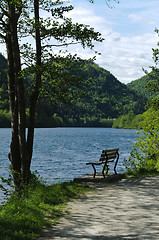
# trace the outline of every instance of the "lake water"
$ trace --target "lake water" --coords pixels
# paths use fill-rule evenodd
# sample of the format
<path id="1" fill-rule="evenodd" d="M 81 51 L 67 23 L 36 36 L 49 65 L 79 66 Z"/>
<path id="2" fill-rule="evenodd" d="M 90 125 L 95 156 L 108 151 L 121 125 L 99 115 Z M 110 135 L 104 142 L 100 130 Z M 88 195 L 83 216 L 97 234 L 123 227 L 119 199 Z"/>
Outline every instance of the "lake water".
<path id="1" fill-rule="evenodd" d="M 94 161 L 98 160 L 102 150 L 110 148 L 119 148 L 119 155 L 120 153 L 119 161 L 117 167 L 117 172 L 124 172 L 123 161 L 124 158 L 128 158 L 133 144 L 137 138 L 136 130 L 128 129 L 97 128 L 39 128 L 35 129 L 35 133 L 34 150 L 31 168 L 32 171 L 37 171 L 44 180 L 48 183 L 52 183 L 62 181 L 68 181 L 72 180 L 76 177 L 89 173 L 93 173 L 93 170 L 91 166 L 86 166 L 86 163 L 90 161 Z M 11 129 L 1 128 L 0 131 L 0 176 L 7 178 L 9 172 L 8 168 L 9 164 L 8 156 L 9 148 L 11 137 Z M 101 165 L 99 168 L 101 169 Z"/>

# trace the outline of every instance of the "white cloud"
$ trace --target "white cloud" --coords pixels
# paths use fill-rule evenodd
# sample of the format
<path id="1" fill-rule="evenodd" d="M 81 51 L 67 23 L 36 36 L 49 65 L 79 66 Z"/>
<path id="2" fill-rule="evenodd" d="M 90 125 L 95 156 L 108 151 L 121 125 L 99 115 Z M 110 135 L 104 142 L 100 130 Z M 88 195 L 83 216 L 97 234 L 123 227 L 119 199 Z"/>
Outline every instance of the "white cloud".
<path id="1" fill-rule="evenodd" d="M 102 67 L 111 72 L 120 81 L 126 83 L 139 78 L 144 75 L 142 68 L 146 68 L 153 64 L 152 55 L 152 47 L 156 47 L 157 41 L 158 41 L 157 36 L 154 32 L 154 27 L 155 26 L 151 27 L 151 31 L 147 31 L 147 26 L 144 26 L 144 24 L 151 23 L 155 21 L 156 14 L 152 15 L 153 11 L 152 7 L 154 7 L 154 1 L 149 2 L 147 1 L 144 5 L 139 2 L 133 3 L 129 1 L 122 5 L 120 10 L 121 16 L 115 16 L 115 21 L 112 17 L 108 19 L 106 15 L 98 15 L 92 7 L 86 8 L 83 4 L 78 10 L 72 11 L 71 16 L 76 21 L 84 23 L 89 24 L 94 27 L 98 31 L 102 33 L 102 35 L 106 40 L 102 43 L 96 43 L 94 48 L 103 54 L 97 57 L 96 63 L 97 63 Z M 81 57 L 86 58 L 92 57 L 94 53 L 87 49 L 83 50 L 79 50 L 81 48 L 77 48 L 79 52 Z M 123 13 L 124 16 L 124 11 L 122 13 L 122 8 L 125 10 L 127 8 L 135 11 L 135 8 L 140 10 L 141 15 L 136 13 L 131 13 L 128 11 L 126 20 L 124 18 L 125 23 L 121 17 Z M 138 27 L 139 22 L 143 24 L 140 29 L 136 32 L 134 31 L 134 27 Z M 119 22 L 121 29 L 114 29 L 114 24 L 118 24 Z M 128 20 L 130 20 L 137 24 L 131 26 L 131 22 Z M 77 49 L 74 48 L 75 52 Z"/>
<path id="2" fill-rule="evenodd" d="M 115 36 L 114 38 L 115 33 L 113 33 L 110 37 L 109 41 L 105 41 L 105 43 L 101 46 L 102 54 L 97 60 L 97 63 L 101 66 L 108 70 L 113 74 L 122 82 L 127 83 L 131 81 L 139 78 L 144 75 L 142 68 L 142 67 L 147 68 L 151 65 L 153 64 L 152 57 L 152 50 L 151 50 L 154 45 L 154 47 L 156 46 L 157 38 L 155 34 L 145 34 L 141 36 L 125 37 L 120 36 L 119 41 L 115 41 Z"/>
<path id="3" fill-rule="evenodd" d="M 130 14 L 129 17 L 131 21 L 137 23 L 142 21 L 142 19 L 141 15 L 137 14 Z"/>
<path id="4" fill-rule="evenodd" d="M 145 34 L 140 36 L 136 36 L 122 37 L 119 33 L 111 32 L 108 37 L 105 37 L 106 40 L 102 43 L 97 43 L 95 48 L 102 53 L 100 56 L 97 56 L 96 63 L 100 66 L 111 72 L 118 80 L 122 82 L 127 83 L 133 80 L 135 80 L 145 75 L 142 69 L 143 67 L 147 69 L 150 65 L 153 65 L 152 54 L 152 47 L 156 47 L 157 37 L 155 33 L 149 34 Z M 92 57 L 95 53 L 92 51 L 87 49 L 83 50 L 79 46 L 70 50 L 73 52 L 79 53 L 81 57 L 86 59 Z"/>
<path id="5" fill-rule="evenodd" d="M 155 24 L 159 24 L 159 17 L 158 13 L 159 5 L 159 0 L 146 0 L 142 1 L 134 0 L 129 1 L 125 0 L 121 0 L 120 4 L 116 4 L 114 9 L 109 9 L 103 2 L 96 0 L 94 4 L 90 4 L 87 0 L 76 1 L 72 0 L 71 3 L 75 5 L 75 9 L 66 15 L 72 18 L 74 22 L 77 22 L 90 25 L 90 26 L 95 28 L 95 31 L 99 31 L 106 40 L 102 43 L 95 43 L 95 49 L 103 54 L 98 56 L 96 62 L 100 66 L 111 72 L 119 81 L 126 83 L 139 78 L 144 75 L 142 67 L 146 68 L 153 64 L 152 55 L 152 47 L 155 47 L 158 40 L 156 33 L 154 33 Z M 79 46 L 75 45 L 67 49 L 74 53 L 78 53 L 83 58 L 87 59 L 94 56 L 94 52 L 88 49 L 83 49 Z"/>
<path id="6" fill-rule="evenodd" d="M 83 24 L 89 25 L 94 28 L 95 28 L 96 31 L 102 30 L 104 26 L 105 29 L 105 27 L 109 29 L 112 24 L 111 21 L 107 20 L 101 16 L 97 15 L 96 14 L 93 10 L 94 9 L 83 7 L 79 7 L 77 8 L 73 8 L 75 9 L 68 13 L 67 12 L 66 16 L 72 18 L 73 22 L 77 22 Z"/>
<path id="7" fill-rule="evenodd" d="M 136 13 L 132 13 L 128 15 L 128 18 L 134 23 L 138 23 L 146 26 L 147 25 L 152 25 L 156 24 L 156 18 L 158 18 L 158 10 L 156 9 L 155 11 L 150 9 L 148 10 L 143 11 Z"/>

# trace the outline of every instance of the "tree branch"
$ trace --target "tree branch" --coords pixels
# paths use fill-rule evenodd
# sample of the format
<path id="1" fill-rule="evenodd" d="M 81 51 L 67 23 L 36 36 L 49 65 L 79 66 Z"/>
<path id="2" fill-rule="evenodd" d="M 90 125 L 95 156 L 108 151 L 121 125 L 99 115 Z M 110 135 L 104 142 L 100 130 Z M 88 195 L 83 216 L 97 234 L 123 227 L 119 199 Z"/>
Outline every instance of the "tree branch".
<path id="1" fill-rule="evenodd" d="M 59 47 L 73 45 L 81 43 L 79 42 L 71 42 L 69 43 L 57 44 L 53 44 L 43 45 L 42 47 L 43 49 L 49 47 Z"/>
<path id="2" fill-rule="evenodd" d="M 7 38 L 4 36 L 4 35 L 0 33 L 0 38 L 5 39 Z"/>
<path id="3" fill-rule="evenodd" d="M 9 15 L 8 12 L 4 9 L 3 8 L 0 4 L 0 9 L 2 10 L 3 14 L 9 18 Z"/>

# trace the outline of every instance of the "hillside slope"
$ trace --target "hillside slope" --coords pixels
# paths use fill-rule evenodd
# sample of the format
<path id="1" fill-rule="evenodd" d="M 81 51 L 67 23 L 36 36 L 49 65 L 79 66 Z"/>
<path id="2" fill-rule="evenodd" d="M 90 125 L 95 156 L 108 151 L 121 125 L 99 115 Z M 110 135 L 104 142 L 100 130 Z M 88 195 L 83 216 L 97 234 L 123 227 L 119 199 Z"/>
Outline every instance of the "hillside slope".
<path id="1" fill-rule="evenodd" d="M 36 126 L 39 127 L 68 126 L 111 126 L 113 122 L 107 119 L 117 118 L 118 116 L 132 112 L 136 114 L 142 113 L 145 109 L 145 105 L 147 101 L 147 97 L 142 92 L 138 92 L 131 84 L 128 86 L 120 82 L 108 71 L 100 67 L 96 64 L 89 61 L 81 71 L 81 73 L 86 75 L 84 80 L 84 88 L 85 94 L 76 98 L 78 99 L 72 99 L 72 105 L 65 105 L 60 103 L 53 107 L 48 100 L 44 99 L 39 100 L 37 105 L 37 109 Z M 7 61 L 0 53 L 0 110 L 9 110 L 7 91 Z"/>
<path id="2" fill-rule="evenodd" d="M 43 117 L 49 114 L 50 120 L 54 112 L 56 116 L 60 117 L 63 121 L 64 126 L 101 126 L 108 119 L 116 118 L 121 115 L 126 114 L 131 111 L 135 114 L 138 114 L 144 112 L 147 99 L 145 97 L 118 81 L 111 73 L 95 64 L 91 62 L 87 63 L 85 72 L 87 76 L 85 80 L 94 79 L 85 84 L 85 91 L 86 95 L 77 99 L 72 101 L 72 105 L 60 105 L 56 106 L 56 109 L 51 109 L 51 107 L 48 103 L 40 101 L 38 107 L 43 113 Z"/>
<path id="3" fill-rule="evenodd" d="M 141 77 L 141 78 L 131 82 L 127 84 L 128 88 L 136 92 L 140 95 L 144 96 L 147 100 L 151 99 L 154 95 L 154 93 L 152 93 L 148 90 L 147 90 L 145 86 L 147 86 L 145 85 L 149 82 L 149 78 L 146 76 L 145 76 Z"/>

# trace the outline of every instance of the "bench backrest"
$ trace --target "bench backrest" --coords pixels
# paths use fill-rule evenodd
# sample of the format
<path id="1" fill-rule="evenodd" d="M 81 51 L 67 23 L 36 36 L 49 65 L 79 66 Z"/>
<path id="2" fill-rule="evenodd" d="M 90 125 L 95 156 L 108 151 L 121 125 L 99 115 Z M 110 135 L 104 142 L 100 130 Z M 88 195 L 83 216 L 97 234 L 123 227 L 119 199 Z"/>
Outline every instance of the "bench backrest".
<path id="1" fill-rule="evenodd" d="M 119 148 L 116 149 L 113 149 L 103 150 L 100 158 L 99 161 L 105 162 L 105 161 L 109 162 L 113 162 L 115 160 L 119 158 L 119 152 L 118 154 Z"/>

